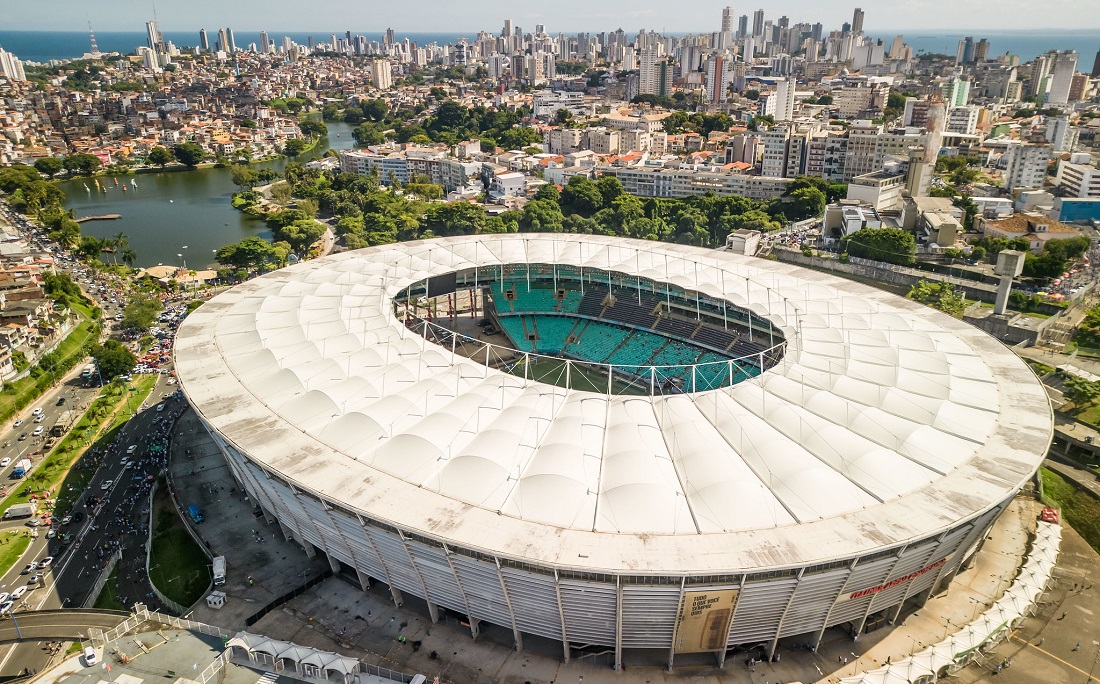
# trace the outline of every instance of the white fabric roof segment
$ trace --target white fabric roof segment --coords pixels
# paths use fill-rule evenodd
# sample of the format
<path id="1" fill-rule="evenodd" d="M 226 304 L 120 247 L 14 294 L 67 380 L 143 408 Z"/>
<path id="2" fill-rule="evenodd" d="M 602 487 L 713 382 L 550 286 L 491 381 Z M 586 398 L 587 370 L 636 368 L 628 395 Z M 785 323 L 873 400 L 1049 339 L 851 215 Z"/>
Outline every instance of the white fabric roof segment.
<path id="1" fill-rule="evenodd" d="M 364 515 L 425 532 L 444 525 L 444 541 L 503 552 L 519 548 L 529 561 L 575 564 L 579 547 L 595 568 L 719 571 L 753 567 L 775 557 L 767 530 L 782 536 L 783 562 L 825 561 L 942 531 L 1001 502 L 1025 483 L 1041 461 L 1053 430 L 1049 402 L 1029 368 L 983 332 L 925 307 L 849 281 L 775 262 L 684 246 L 597 236 L 523 234 L 461 237 L 388 245 L 326 257 L 262 276 L 221 294 L 190 315 L 180 328 L 175 351 L 181 386 L 208 423 L 251 459 L 270 467 L 320 458 L 342 463 L 351 487 L 343 504 Z M 394 315 L 393 301 L 416 282 L 460 270 L 528 263 L 611 270 L 673 284 L 750 310 L 754 320 L 770 320 L 786 337 L 785 357 L 759 377 L 722 389 L 676 396 L 612 396 L 556 387 L 500 372 L 419 336 Z M 334 492 L 321 469 L 301 464 L 288 479 L 304 490 Z"/>

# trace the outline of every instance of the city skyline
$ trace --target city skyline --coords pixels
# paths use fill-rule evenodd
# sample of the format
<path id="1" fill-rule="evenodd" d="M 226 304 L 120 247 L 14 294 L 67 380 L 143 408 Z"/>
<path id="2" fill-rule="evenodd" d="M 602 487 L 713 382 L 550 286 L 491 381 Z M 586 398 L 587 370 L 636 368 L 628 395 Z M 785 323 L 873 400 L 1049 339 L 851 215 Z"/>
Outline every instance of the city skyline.
<path id="1" fill-rule="evenodd" d="M 564 0 L 537 12 L 497 0 L 479 4 L 474 14 L 469 6 L 429 1 L 430 11 L 411 15 L 396 6 L 366 7 L 351 0 L 330 0 L 326 5 L 330 18 L 298 17 L 291 2 L 244 2 L 229 4 L 207 0 L 195 0 L 187 5 L 157 5 L 147 0 L 120 0 L 112 13 L 90 12 L 87 4 L 73 0 L 55 0 L 54 11 L 45 16 L 33 6 L 21 4 L 6 7 L 5 29 L 14 30 L 84 31 L 89 20 L 100 31 L 142 30 L 145 20 L 154 16 L 166 30 L 197 30 L 211 24 L 238 25 L 248 30 L 289 31 L 328 31 L 347 28 L 358 31 L 382 31 L 391 25 L 401 32 L 452 32 L 494 30 L 507 17 L 517 26 L 545 24 L 552 33 L 644 28 L 653 31 L 678 33 L 719 31 L 725 1 L 695 4 L 669 12 L 664 4 L 602 3 L 597 8 L 579 0 Z M 880 0 L 864 0 L 861 4 L 866 16 L 865 32 L 989 30 L 1077 30 L 1100 27 L 1100 3 L 1087 5 L 1076 0 L 1051 0 L 1043 4 L 1042 25 L 1036 25 L 1032 4 L 1019 0 L 1007 0 L 996 15 L 988 13 L 985 6 L 962 6 L 951 0 L 918 0 L 902 6 Z M 855 3 L 848 0 L 786 0 L 764 7 L 767 17 L 789 16 L 793 21 L 818 22 L 838 29 L 842 22 L 850 21 Z M 734 16 L 754 13 L 758 5 L 733 5 Z"/>

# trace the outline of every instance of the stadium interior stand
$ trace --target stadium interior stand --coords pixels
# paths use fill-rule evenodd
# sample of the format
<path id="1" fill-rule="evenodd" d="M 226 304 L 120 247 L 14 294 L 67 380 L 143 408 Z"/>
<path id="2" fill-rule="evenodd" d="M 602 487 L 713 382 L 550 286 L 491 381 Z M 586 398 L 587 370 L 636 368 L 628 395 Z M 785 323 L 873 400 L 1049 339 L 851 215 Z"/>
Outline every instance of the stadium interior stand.
<path id="1" fill-rule="evenodd" d="M 756 376 L 761 372 L 758 362 L 742 361 L 730 365 L 730 359 L 759 355 L 769 345 L 749 340 L 748 316 L 708 304 L 683 301 L 643 290 L 586 282 L 582 293 L 577 282 L 559 281 L 557 290 L 548 280 L 504 279 L 493 282 L 487 288 L 492 303 L 486 310 L 494 312 L 501 328 L 519 351 L 561 356 L 591 363 L 614 364 L 618 373 L 648 378 L 653 367 L 657 382 L 674 382 L 688 389 L 711 389 Z M 713 324 L 725 320 L 728 327 Z"/>

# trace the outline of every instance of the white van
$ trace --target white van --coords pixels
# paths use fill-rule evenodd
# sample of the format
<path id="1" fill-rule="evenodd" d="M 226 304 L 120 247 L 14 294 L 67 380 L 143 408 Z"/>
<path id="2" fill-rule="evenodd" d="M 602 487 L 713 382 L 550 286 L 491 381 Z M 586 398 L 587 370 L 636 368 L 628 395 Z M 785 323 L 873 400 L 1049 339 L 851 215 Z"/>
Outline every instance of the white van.
<path id="1" fill-rule="evenodd" d="M 90 646 L 86 646 L 83 652 L 84 657 L 86 666 L 90 667 L 95 665 L 97 662 L 97 658 L 95 652 L 94 647 Z"/>

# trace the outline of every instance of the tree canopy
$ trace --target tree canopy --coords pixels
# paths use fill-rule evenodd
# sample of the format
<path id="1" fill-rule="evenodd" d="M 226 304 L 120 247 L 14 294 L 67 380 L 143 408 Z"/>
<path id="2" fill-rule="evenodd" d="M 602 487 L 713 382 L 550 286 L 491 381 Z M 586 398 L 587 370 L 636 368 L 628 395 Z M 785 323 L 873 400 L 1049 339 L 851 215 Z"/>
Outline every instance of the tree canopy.
<path id="1" fill-rule="evenodd" d="M 91 354 L 95 361 L 103 380 L 108 381 L 116 377 L 128 374 L 136 366 L 136 357 L 124 344 L 116 340 L 107 340 L 102 344 L 93 346 Z"/>
<path id="2" fill-rule="evenodd" d="M 175 145 L 173 149 L 173 154 L 178 161 L 189 167 L 195 167 L 205 159 L 206 153 L 200 145 L 192 142 L 183 142 Z"/>
<path id="3" fill-rule="evenodd" d="M 914 236 L 908 231 L 897 228 L 864 228 L 842 239 L 842 247 L 849 255 L 896 264 L 909 264 L 915 262 L 916 244 Z"/>
<path id="4" fill-rule="evenodd" d="M 153 325 L 157 316 L 163 309 L 163 305 L 159 299 L 154 297 L 136 297 L 122 311 L 123 317 L 120 322 L 121 327 L 133 330 L 146 329 Z"/>

